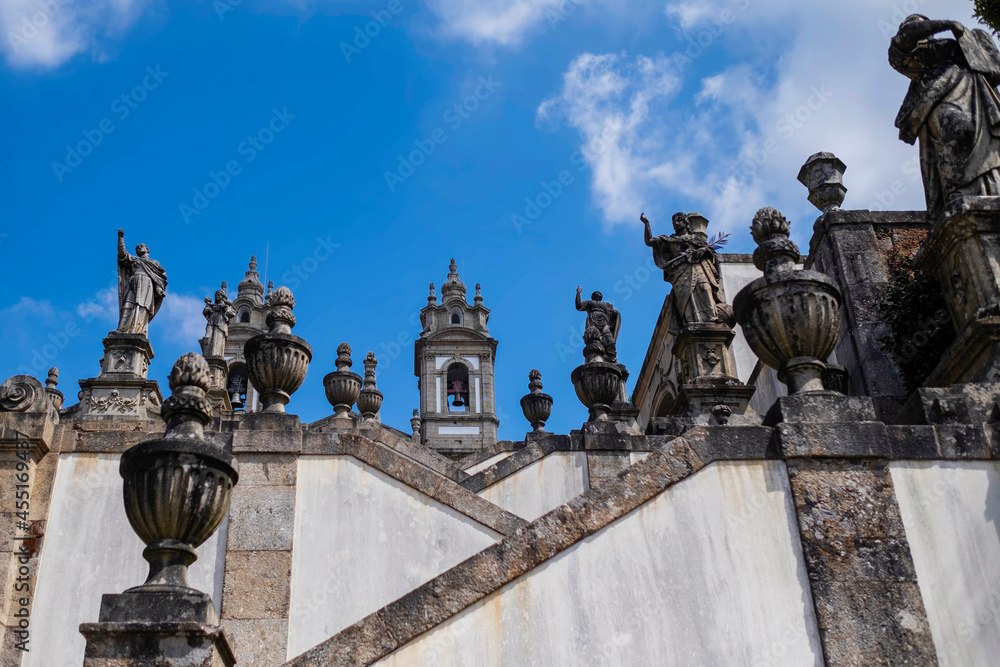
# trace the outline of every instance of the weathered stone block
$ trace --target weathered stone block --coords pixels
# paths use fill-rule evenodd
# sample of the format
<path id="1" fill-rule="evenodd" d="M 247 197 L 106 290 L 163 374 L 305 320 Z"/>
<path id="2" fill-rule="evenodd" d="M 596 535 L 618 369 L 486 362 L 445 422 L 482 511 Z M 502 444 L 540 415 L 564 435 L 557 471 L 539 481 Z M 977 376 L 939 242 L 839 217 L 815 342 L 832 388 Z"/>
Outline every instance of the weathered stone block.
<path id="1" fill-rule="evenodd" d="M 222 618 L 227 619 L 286 619 L 288 614 L 291 568 L 291 551 L 229 551 L 226 560 L 222 608 Z"/>
<path id="2" fill-rule="evenodd" d="M 230 645 L 221 627 L 190 622 L 180 623 L 83 623 L 79 630 L 88 638 L 83 667 L 129 667 L 137 665 L 148 667 L 230 667 L 236 662 Z"/>
<path id="3" fill-rule="evenodd" d="M 288 621 L 283 619 L 253 619 L 247 620 L 227 619 L 222 624 L 231 643 L 239 665 L 265 667 L 284 664 L 285 659 L 288 629 Z"/>
<path id="4" fill-rule="evenodd" d="M 291 549 L 294 524 L 294 506 L 295 498 L 294 487 L 286 486 L 245 486 L 241 484 L 233 487 L 228 534 L 228 550 L 286 550 Z"/>
<path id="5" fill-rule="evenodd" d="M 239 456 L 240 472 L 239 486 L 243 487 L 258 486 L 294 486 L 296 481 L 296 456 L 288 454 L 259 454 L 250 453 Z"/>
<path id="6" fill-rule="evenodd" d="M 783 422 L 776 425 L 774 429 L 775 438 L 780 454 L 786 458 L 805 457 L 841 457 L 845 458 L 866 457 L 891 457 L 892 451 L 886 432 L 886 426 L 881 422 L 867 421 L 869 422 L 847 422 L 835 423 Z"/>

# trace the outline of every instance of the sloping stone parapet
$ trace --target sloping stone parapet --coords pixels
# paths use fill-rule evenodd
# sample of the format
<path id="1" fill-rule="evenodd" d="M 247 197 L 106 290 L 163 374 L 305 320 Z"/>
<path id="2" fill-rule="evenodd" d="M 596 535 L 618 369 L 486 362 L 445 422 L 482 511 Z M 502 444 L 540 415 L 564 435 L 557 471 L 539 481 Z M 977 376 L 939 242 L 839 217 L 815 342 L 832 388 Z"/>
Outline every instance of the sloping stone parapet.
<path id="1" fill-rule="evenodd" d="M 675 438 L 639 463 L 623 472 L 613 481 L 602 485 L 545 515 L 497 544 L 483 551 L 292 660 L 286 665 L 298 667 L 309 665 L 369 665 L 547 561 L 650 500 L 669 487 L 701 470 L 705 465 L 683 439 Z"/>

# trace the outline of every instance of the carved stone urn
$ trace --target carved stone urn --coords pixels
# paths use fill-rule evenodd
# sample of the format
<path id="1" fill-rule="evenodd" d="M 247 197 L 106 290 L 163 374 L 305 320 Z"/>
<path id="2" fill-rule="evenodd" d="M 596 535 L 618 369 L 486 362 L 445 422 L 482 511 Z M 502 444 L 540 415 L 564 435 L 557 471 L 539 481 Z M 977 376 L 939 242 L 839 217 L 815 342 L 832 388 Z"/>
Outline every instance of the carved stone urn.
<path id="1" fill-rule="evenodd" d="M 624 367 L 616 363 L 594 361 L 579 366 L 571 373 L 571 379 L 579 399 L 588 409 L 590 417 L 589 421 L 607 421 L 611 411 L 611 406 L 619 397 L 623 380 L 623 373 Z"/>
<path id="2" fill-rule="evenodd" d="M 352 406 L 359 398 L 362 385 L 362 377 L 350 370 L 353 362 L 350 356 L 352 351 L 349 343 L 343 342 L 338 347 L 338 356 L 335 362 L 337 370 L 328 374 L 324 377 L 323 382 L 327 399 L 334 408 L 335 418 L 349 419 Z M 381 394 L 379 394 L 379 408 L 381 404 Z"/>
<path id="3" fill-rule="evenodd" d="M 208 364 L 200 354 L 188 353 L 178 359 L 168 379 L 173 395 L 162 404 L 161 415 L 166 422 L 166 432 L 162 438 L 141 443 L 125 451 L 121 458 L 120 473 L 124 480 L 124 501 L 127 517 L 134 530 L 146 545 L 143 556 L 151 565 L 146 583 L 126 591 L 130 593 L 155 592 L 192 592 L 205 596 L 188 585 L 187 573 L 189 565 L 197 559 L 196 549 L 215 532 L 229 509 L 232 488 L 238 482 L 238 465 L 234 457 L 219 447 L 204 440 L 203 428 L 210 422 L 213 405 L 207 394 L 210 384 Z"/>
<path id="4" fill-rule="evenodd" d="M 822 212 L 838 209 L 844 200 L 847 190 L 843 183 L 843 176 L 847 166 L 831 152 L 819 152 L 809 157 L 801 168 L 797 178 L 809 191 L 808 200 Z"/>
<path id="5" fill-rule="evenodd" d="M 789 239 L 789 222 L 776 210 L 766 206 L 758 211 L 751 226 L 752 235 L 758 246 L 753 255 L 754 265 L 765 274 L 743 288 L 734 298 L 734 311 L 752 350 L 766 364 L 777 370 L 778 378 L 787 385 L 790 394 L 823 391 L 824 360 L 832 353 L 839 335 L 839 309 L 841 298 L 839 290 L 831 279 L 821 273 L 794 268 L 800 258 L 798 246 Z"/>
<path id="6" fill-rule="evenodd" d="M 365 368 L 363 386 L 357 399 L 357 406 L 364 419 L 375 419 L 380 410 L 383 400 L 383 394 L 376 387 L 376 377 L 375 370 L 378 362 L 373 352 L 369 351 L 363 363 Z"/>
<path id="7" fill-rule="evenodd" d="M 304 340 L 290 332 L 296 321 L 292 312 L 295 302 L 292 291 L 283 286 L 268 294 L 266 304 L 270 311 L 265 319 L 270 331 L 250 338 L 244 346 L 244 354 L 251 383 L 259 392 L 264 412 L 284 412 L 291 395 L 299 388 L 304 380 L 312 355 L 311 346 Z"/>
<path id="8" fill-rule="evenodd" d="M 541 381 L 541 373 L 536 369 L 532 369 L 529 374 L 529 386 L 530 393 L 521 398 L 520 403 L 524 415 L 531 425 L 534 432 L 544 432 L 544 426 L 550 415 L 553 402 L 552 397 L 541 392 L 543 385 Z"/>

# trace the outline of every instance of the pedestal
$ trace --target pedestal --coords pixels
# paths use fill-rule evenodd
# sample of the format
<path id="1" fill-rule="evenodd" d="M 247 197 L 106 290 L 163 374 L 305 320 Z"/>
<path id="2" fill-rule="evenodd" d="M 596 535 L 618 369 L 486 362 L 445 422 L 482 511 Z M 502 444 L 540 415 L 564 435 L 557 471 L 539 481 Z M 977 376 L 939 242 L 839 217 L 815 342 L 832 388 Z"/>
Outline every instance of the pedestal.
<path id="1" fill-rule="evenodd" d="M 674 424 L 661 426 L 672 432 L 682 431 L 694 425 L 727 425 L 731 421 L 735 424 L 759 424 L 761 418 L 748 406 L 756 387 L 744 385 L 738 378 L 735 359 L 730 347 L 735 334 L 732 328 L 723 323 L 690 323 L 685 325 L 676 339 L 673 354 L 681 360 L 683 383 L 675 403 L 674 416 L 667 419 Z"/>
<path id="2" fill-rule="evenodd" d="M 948 206 L 929 234 L 914 260 L 915 268 L 938 277 L 957 334 L 956 338 L 926 382 L 927 386 L 944 386 L 966 382 L 995 381 L 1000 378 L 1000 274 L 996 267 L 1000 264 L 1000 197 L 956 197 Z"/>
<path id="3" fill-rule="evenodd" d="M 233 409 L 230 396 L 226 389 L 226 383 L 229 372 L 229 363 L 224 357 L 206 356 L 205 359 L 208 364 L 211 386 L 207 394 L 219 411 L 229 411 Z"/>
<path id="4" fill-rule="evenodd" d="M 105 353 L 101 363 L 101 371 L 99 377 L 80 380 L 81 391 L 78 417 L 83 419 L 109 418 L 150 419 L 157 415 L 162 401 L 162 396 L 156 382 L 147 379 L 149 362 L 154 356 L 148 339 L 143 335 L 112 332 L 103 340 Z"/>
<path id="5" fill-rule="evenodd" d="M 159 667 L 231 667 L 236 661 L 232 648 L 219 623 L 219 615 L 210 597 L 196 590 L 150 591 L 103 595 L 99 623 L 81 623 L 80 630 L 87 640 L 83 667 L 117 667 L 124 664 L 148 665 Z"/>

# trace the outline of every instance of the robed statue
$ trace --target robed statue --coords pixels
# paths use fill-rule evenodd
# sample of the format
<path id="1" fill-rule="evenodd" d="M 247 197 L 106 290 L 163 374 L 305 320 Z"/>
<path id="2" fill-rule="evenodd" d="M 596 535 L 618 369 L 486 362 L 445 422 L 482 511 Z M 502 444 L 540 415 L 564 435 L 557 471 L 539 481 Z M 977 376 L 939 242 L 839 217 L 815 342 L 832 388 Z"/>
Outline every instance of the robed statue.
<path id="1" fill-rule="evenodd" d="M 117 332 L 147 335 L 149 322 L 159 310 L 166 292 L 167 276 L 164 270 L 158 262 L 150 258 L 148 248 L 144 243 L 135 247 L 136 256 L 126 252 L 123 230 L 118 229 L 118 269 L 119 321 Z"/>
<path id="2" fill-rule="evenodd" d="M 585 344 L 584 355 L 586 362 L 601 361 L 612 363 L 617 363 L 616 343 L 621 323 L 620 315 L 613 305 L 603 301 L 603 294 L 598 291 L 593 292 L 590 300 L 582 300 L 582 287 L 578 286 L 576 294 L 576 309 L 587 313 L 586 323 L 583 338 Z"/>
<path id="3" fill-rule="evenodd" d="M 704 233 L 708 221 L 697 214 L 676 213 L 673 217 L 674 235 L 652 236 L 650 221 L 641 213 L 640 218 L 644 225 L 644 243 L 652 248 L 654 263 L 663 270 L 664 280 L 672 284 L 673 303 L 669 329 L 676 334 L 683 325 L 691 323 L 722 323 L 732 326 L 735 322 L 731 306 L 725 303 L 720 286 L 720 275 L 717 267 L 715 246 L 725 242 L 724 235 L 711 244 Z M 692 229 L 692 221 L 695 217 L 701 224 L 699 229 Z"/>
<path id="4" fill-rule="evenodd" d="M 919 139 L 920 158 L 927 208 L 936 213 L 943 209 L 950 198 L 956 195 L 1000 195 L 1000 99 L 996 87 L 1000 80 L 1000 53 L 989 34 L 979 29 L 969 30 L 956 21 L 930 20 L 924 15 L 913 14 L 904 20 L 889 46 L 889 65 L 912 80 L 895 122 L 901 140 L 912 145 Z M 949 30 L 955 39 L 940 39 L 933 36 Z"/>
<path id="5" fill-rule="evenodd" d="M 209 297 L 205 297 L 205 306 L 203 310 L 203 314 L 207 321 L 205 337 L 202 342 L 203 354 L 207 357 L 219 357 L 224 356 L 228 333 L 229 321 L 235 317 L 236 313 L 232 302 L 228 300 L 226 292 L 228 283 L 223 282 L 220 289 L 215 292 L 214 303 Z"/>

